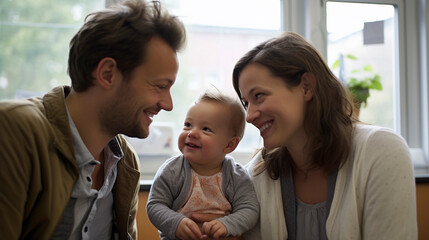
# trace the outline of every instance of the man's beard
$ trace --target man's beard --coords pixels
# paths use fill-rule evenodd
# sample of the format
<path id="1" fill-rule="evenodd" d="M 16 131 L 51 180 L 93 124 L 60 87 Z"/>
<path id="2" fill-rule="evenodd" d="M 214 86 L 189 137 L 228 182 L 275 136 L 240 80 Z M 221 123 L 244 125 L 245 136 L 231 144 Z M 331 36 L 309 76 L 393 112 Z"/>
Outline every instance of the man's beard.
<path id="1" fill-rule="evenodd" d="M 110 102 L 105 105 L 103 109 L 102 108 L 99 115 L 99 119 L 101 126 L 102 130 L 112 136 L 119 134 L 123 134 L 130 137 L 145 138 L 149 135 L 149 125 L 146 130 L 141 124 L 141 118 L 143 113 L 143 109 L 137 107 L 133 102 L 126 98 L 127 94 L 118 95 L 117 98 Z"/>

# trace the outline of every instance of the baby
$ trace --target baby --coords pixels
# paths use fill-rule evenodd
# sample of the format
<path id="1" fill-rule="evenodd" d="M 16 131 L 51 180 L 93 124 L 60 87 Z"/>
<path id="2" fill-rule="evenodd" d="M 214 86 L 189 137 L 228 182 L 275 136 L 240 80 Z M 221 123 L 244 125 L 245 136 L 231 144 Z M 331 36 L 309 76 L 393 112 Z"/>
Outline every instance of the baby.
<path id="1" fill-rule="evenodd" d="M 188 110 L 183 129 L 179 136 L 178 145 L 182 154 L 166 161 L 157 172 L 149 194 L 147 209 L 149 219 L 160 232 L 162 239 L 198 239 L 204 237 L 218 238 L 230 236 L 239 236 L 254 226 L 257 222 L 259 215 L 259 204 L 252 183 L 246 170 L 239 163 L 235 163 L 233 159 L 225 155 L 232 152 L 237 146 L 243 136 L 245 125 L 245 113 L 240 101 L 216 91 L 206 91 L 192 104 Z M 193 213 L 207 213 L 216 214 L 223 217 L 199 225 L 190 218 Z"/>

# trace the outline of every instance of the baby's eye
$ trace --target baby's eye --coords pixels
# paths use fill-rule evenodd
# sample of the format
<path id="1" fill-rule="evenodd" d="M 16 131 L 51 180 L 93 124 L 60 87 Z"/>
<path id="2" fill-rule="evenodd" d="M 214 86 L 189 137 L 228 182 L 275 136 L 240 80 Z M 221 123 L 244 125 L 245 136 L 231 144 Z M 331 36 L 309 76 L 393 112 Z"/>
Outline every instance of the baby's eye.
<path id="1" fill-rule="evenodd" d="M 190 128 L 191 126 L 192 125 L 188 122 L 185 122 L 184 124 L 184 128 Z"/>
<path id="2" fill-rule="evenodd" d="M 212 130 L 210 128 L 206 127 L 205 126 L 202 130 L 206 132 L 212 132 Z"/>

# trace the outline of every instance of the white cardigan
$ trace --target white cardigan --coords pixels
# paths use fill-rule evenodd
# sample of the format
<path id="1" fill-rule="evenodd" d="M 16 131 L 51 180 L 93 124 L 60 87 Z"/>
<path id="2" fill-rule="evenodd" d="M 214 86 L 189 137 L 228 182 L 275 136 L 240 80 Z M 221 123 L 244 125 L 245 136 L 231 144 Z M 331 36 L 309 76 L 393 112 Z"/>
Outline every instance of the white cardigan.
<path id="1" fill-rule="evenodd" d="M 415 181 L 412 164 L 408 147 L 404 139 L 390 130 L 378 127 L 365 125 L 357 125 L 353 134 L 352 147 L 348 160 L 338 173 L 333 200 L 326 224 L 326 231 L 328 239 L 336 239 L 340 240 L 349 239 L 402 239 L 417 239 L 417 221 L 416 212 Z M 254 185 L 260 205 L 260 221 L 256 227 L 244 235 L 244 239 L 266 240 L 287 239 L 287 232 L 283 209 L 279 178 L 273 181 L 265 171 L 254 177 L 253 169 L 256 164 L 262 160 L 260 151 L 246 167 L 252 176 Z"/>

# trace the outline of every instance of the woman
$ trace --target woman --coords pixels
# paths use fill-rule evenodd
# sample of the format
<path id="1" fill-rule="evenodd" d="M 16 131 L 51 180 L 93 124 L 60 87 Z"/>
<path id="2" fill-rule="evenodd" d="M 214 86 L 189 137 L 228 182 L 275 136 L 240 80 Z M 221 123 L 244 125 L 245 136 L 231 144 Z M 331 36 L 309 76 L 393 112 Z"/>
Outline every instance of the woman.
<path id="1" fill-rule="evenodd" d="M 261 208 L 260 221 L 257 226 L 245 235 L 244 239 L 417 239 L 417 226 L 414 175 L 408 147 L 403 138 L 388 129 L 362 124 L 353 115 L 353 107 L 349 93 L 331 71 L 316 49 L 296 33 L 286 32 L 280 36 L 259 44 L 238 61 L 233 72 L 233 85 L 247 112 L 247 121 L 259 129 L 264 142 L 264 148 L 259 151 L 247 167 L 251 175 Z"/>

